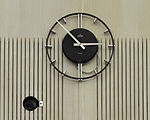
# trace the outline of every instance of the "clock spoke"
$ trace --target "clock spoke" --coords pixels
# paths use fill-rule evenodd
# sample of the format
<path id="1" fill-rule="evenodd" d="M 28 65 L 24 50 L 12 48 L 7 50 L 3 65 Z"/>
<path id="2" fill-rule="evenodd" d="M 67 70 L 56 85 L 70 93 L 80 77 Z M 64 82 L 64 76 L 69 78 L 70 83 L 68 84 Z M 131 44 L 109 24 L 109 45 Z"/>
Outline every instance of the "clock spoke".
<path id="1" fill-rule="evenodd" d="M 83 27 L 82 24 L 82 18 L 83 20 L 82 15 L 83 14 L 78 14 L 78 28 L 82 28 Z"/>
<path id="2" fill-rule="evenodd" d="M 82 70 L 83 68 L 82 63 L 78 63 L 78 78 L 82 78 Z M 78 79 L 81 81 L 83 79 Z"/>

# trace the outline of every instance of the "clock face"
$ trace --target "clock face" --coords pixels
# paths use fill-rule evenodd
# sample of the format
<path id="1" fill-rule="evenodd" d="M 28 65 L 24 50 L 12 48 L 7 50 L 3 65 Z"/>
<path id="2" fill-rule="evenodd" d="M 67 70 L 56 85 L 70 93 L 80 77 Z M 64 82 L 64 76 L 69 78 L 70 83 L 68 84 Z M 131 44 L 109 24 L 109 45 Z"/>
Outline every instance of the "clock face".
<path id="1" fill-rule="evenodd" d="M 109 64 L 112 58 L 114 50 L 114 42 L 112 34 L 109 28 L 102 20 L 95 16 L 87 13 L 73 13 L 63 17 L 56 21 L 49 31 L 46 42 L 46 52 L 49 60 L 53 67 L 60 73 L 64 76 L 74 79 L 78 80 L 82 80 L 94 77 L 96 76 L 106 69 L 106 68 Z M 54 60 L 52 57 L 51 53 L 52 51 L 58 53 L 58 58 L 59 56 L 63 56 L 61 60 L 63 64 L 67 65 L 66 70 L 63 70 L 66 68 L 61 68 L 59 65 L 60 61 L 58 60 Z M 56 47 L 54 43 L 52 46 L 52 42 L 57 43 L 57 42 L 56 38 L 60 38 L 58 40 L 59 45 L 57 47 L 58 47 L 58 51 L 56 51 Z M 107 54 L 107 58 L 103 58 L 102 55 L 106 53 L 109 53 L 109 57 Z M 106 46 L 106 39 L 109 43 L 109 46 Z M 102 53 L 102 49 L 104 49 L 105 53 Z M 59 52 L 61 51 L 62 53 Z"/>
<path id="2" fill-rule="evenodd" d="M 79 46 L 74 46 L 75 42 L 71 37 L 69 34 L 66 34 L 63 40 L 62 44 L 62 48 L 65 55 L 68 59 L 75 63 L 83 63 L 87 62 L 93 58 L 96 54 L 98 50 L 98 46 L 97 45 L 91 46 L 86 46 L 86 49 L 83 49 Z M 98 42 L 96 38 L 93 33 L 86 29 L 80 28 L 76 28 L 78 29 L 74 29 L 69 32 L 74 36 L 74 37 L 78 39 L 80 43 L 98 43 Z"/>

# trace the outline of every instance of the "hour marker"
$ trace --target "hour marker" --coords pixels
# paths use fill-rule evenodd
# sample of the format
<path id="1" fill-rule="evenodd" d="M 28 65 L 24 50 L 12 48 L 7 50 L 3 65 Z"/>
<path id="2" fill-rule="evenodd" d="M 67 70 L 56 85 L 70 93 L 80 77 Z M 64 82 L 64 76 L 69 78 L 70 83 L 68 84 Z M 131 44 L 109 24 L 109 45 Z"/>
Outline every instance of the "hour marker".
<path id="1" fill-rule="evenodd" d="M 111 63 L 109 61 L 105 59 L 104 61 L 107 63 Z"/>
<path id="2" fill-rule="evenodd" d="M 51 64 L 55 64 L 56 60 L 52 60 Z"/>
<path id="3" fill-rule="evenodd" d="M 53 32 L 51 33 L 56 34 L 56 31 L 54 30 L 51 31 Z"/>
<path id="4" fill-rule="evenodd" d="M 97 22 L 97 18 L 95 18 L 93 22 L 95 24 Z"/>
<path id="5" fill-rule="evenodd" d="M 62 75 L 63 78 L 67 72 L 68 71 L 64 71 Z"/>
<path id="6" fill-rule="evenodd" d="M 97 70 L 95 68 L 94 72 L 97 74 Z"/>
<path id="7" fill-rule="evenodd" d="M 52 45 L 45 45 L 45 48 L 52 48 Z"/>
<path id="8" fill-rule="evenodd" d="M 66 71 L 62 72 L 65 74 L 68 72 Z"/>
<path id="9" fill-rule="evenodd" d="M 63 18 L 63 21 L 66 25 L 67 22 L 65 18 Z"/>
<path id="10" fill-rule="evenodd" d="M 115 47 L 115 45 L 108 45 L 108 47 Z"/>
<path id="11" fill-rule="evenodd" d="M 106 29 L 104 32 L 104 34 L 108 33 L 109 31 L 109 29 Z"/>

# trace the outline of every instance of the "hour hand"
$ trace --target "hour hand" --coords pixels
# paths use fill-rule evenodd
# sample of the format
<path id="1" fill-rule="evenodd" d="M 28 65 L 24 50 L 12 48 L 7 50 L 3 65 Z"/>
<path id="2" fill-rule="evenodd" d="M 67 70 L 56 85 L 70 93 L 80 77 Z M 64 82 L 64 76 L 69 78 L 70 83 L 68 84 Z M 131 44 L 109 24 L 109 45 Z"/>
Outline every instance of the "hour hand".
<path id="1" fill-rule="evenodd" d="M 91 46 L 102 45 L 102 43 L 80 43 L 81 45 L 86 46 Z M 74 43 L 73 46 L 81 46 L 77 43 Z"/>

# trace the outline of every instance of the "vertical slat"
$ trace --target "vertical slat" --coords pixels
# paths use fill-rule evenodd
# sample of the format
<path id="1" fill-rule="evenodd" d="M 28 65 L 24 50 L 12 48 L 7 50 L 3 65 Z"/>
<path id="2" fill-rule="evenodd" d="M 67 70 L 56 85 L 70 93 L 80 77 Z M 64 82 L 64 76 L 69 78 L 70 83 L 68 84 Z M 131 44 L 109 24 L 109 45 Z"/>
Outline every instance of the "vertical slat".
<path id="1" fill-rule="evenodd" d="M 35 97 L 35 85 L 36 87 L 35 83 L 36 79 L 35 78 L 35 53 L 36 55 L 35 50 L 35 39 L 34 37 L 32 41 L 33 41 L 31 48 L 32 46 L 33 48 L 33 75 L 32 79 L 33 83 L 32 90 L 33 88 L 33 96 L 37 99 L 39 98 Z M 33 113 L 33 120 L 35 119 L 35 115 L 34 115 L 36 110 L 34 110 Z"/>
<path id="2" fill-rule="evenodd" d="M 1 84 L 2 82 L 1 73 L 2 69 L 1 71 L 2 68 L 1 63 L 2 55 L 1 57 L 2 52 L 1 54 L 2 51 L 1 46 L 1 36 L 0 38 L 0 105 L 2 100 L 1 99 L 2 98 L 1 94 L 2 88 Z M 0 109 L 0 119 L 3 119 L 1 118 L 2 116 L 2 106 Z"/>
<path id="3" fill-rule="evenodd" d="M 54 92 L 55 84 L 54 73 L 54 69 L 52 65 L 51 66 L 51 119 L 55 120 L 55 90 Z M 55 55 L 54 57 L 55 49 L 55 39 L 51 39 L 51 44 L 53 47 L 51 50 L 51 59 L 54 60 L 55 58 L 54 59 Z"/>
<path id="4" fill-rule="evenodd" d="M 13 102 L 12 106 L 13 104 L 12 108 L 13 106 L 13 111 L 12 109 L 13 113 L 13 120 L 16 120 L 16 54 L 17 56 L 16 51 L 16 39 L 13 38 L 12 41 L 12 53 L 13 51 L 12 58 L 12 63 L 13 61 L 12 65 L 13 63 L 12 73 L 13 77 L 12 75 L 13 81 L 13 86 L 12 84 L 13 89 L 12 87 L 13 95 L 12 93 L 13 99 L 12 97 Z"/>
<path id="5" fill-rule="evenodd" d="M 6 87 L 5 89 L 6 85 L 5 87 L 6 83 L 6 80 L 5 82 L 6 76 L 6 72 L 5 74 L 6 71 L 5 64 L 7 64 L 6 61 L 6 38 L 4 38 L 4 44 L 3 42 L 4 47 L 3 51 L 4 57 L 3 55 L 4 59 L 3 66 L 3 72 L 4 70 L 3 75 L 3 79 L 2 77 L 3 81 L 3 86 L 2 84 L 3 88 L 3 91 L 2 89 L 3 93 L 3 97 L 2 95 L 3 101 L 2 105 L 3 107 L 3 112 L 4 110 L 3 115 L 4 120 L 5 118 L 6 109 L 5 111 L 6 108 L 5 103 L 6 103 L 5 99 L 6 99 L 5 95 L 5 91 Z"/>
<path id="6" fill-rule="evenodd" d="M 122 66 L 123 68 L 123 61 L 122 63 L 123 59 L 123 55 L 122 52 L 123 54 L 122 45 L 122 39 L 120 39 L 119 42 L 119 120 L 122 120 L 123 112 L 123 100 L 122 96 L 123 94 L 123 84 L 122 86 L 123 82 L 122 76 L 123 72 Z"/>
<path id="7" fill-rule="evenodd" d="M 33 88 L 33 96 L 37 99 L 39 98 L 35 97 L 35 80 L 36 82 L 35 75 L 35 53 L 36 55 L 35 50 L 35 39 L 34 37 L 32 41 L 33 41 L 31 48 L 32 46 L 33 48 L 33 75 L 32 79 L 33 83 L 32 90 Z M 35 119 L 35 111 L 37 110 L 34 110 L 33 113 L 33 120 Z"/>
<path id="8" fill-rule="evenodd" d="M 16 72 L 15 70 L 16 77 L 15 75 L 16 79 L 15 77 L 16 81 L 16 91 L 15 96 L 16 94 L 15 98 L 16 96 L 16 102 L 15 100 L 16 104 L 16 110 L 15 115 L 16 113 L 16 118 L 14 119 L 18 120 L 19 119 L 18 115 L 19 111 L 18 106 L 19 105 L 18 102 L 18 68 L 19 64 L 18 61 L 19 57 L 18 50 L 18 38 L 16 38 L 16 43 L 14 44 L 16 44 L 15 48 L 16 56 L 16 60 L 15 58 L 16 62 L 15 60 L 16 64 Z"/>
<path id="9" fill-rule="evenodd" d="M 46 60 L 47 70 L 47 119 L 50 119 L 51 117 L 51 73 L 50 62 L 47 56 Z M 49 49 L 49 54 L 51 50 L 52 49 Z M 49 40 L 50 42 L 50 39 Z M 49 42 L 49 44 L 50 44 L 50 43 Z"/>
<path id="10" fill-rule="evenodd" d="M 43 86 L 42 88 L 43 85 L 43 81 L 42 83 L 43 79 L 43 41 L 41 38 L 39 41 L 39 100 L 43 100 Z M 38 120 L 44 119 L 43 118 L 43 108 L 39 108 L 39 119 Z"/>
<path id="11" fill-rule="evenodd" d="M 59 74 L 59 83 L 58 83 L 59 85 L 58 89 L 59 87 L 59 92 L 58 90 L 59 94 L 59 120 L 63 120 L 63 79 L 62 75 Z M 58 56 L 59 64 L 59 69 L 62 70 L 63 70 L 63 56 L 62 58 L 63 54 L 62 56 L 63 52 L 62 54 L 62 48 L 61 39 L 59 39 L 58 42 L 58 48 L 59 46 L 58 53 L 59 58 Z"/>
<path id="12" fill-rule="evenodd" d="M 6 94 L 8 94 L 8 99 L 7 97 L 8 101 L 8 104 L 7 102 L 8 106 L 8 114 L 7 112 L 8 119 L 12 119 L 10 117 L 11 113 L 10 109 L 11 109 L 10 105 L 11 107 L 10 100 L 12 99 L 9 98 L 10 94 L 10 88 L 11 90 L 10 85 L 11 87 L 10 82 L 11 81 L 10 78 L 11 80 L 10 75 L 10 60 L 9 62 L 10 56 L 10 38 L 8 38 L 8 40 L 7 45 L 8 43 L 7 48 L 7 53 L 8 59 L 7 57 L 8 61 L 7 65 L 8 67 L 7 73 L 8 79 L 8 84 L 7 88 L 6 92 L 7 90 Z"/>
<path id="13" fill-rule="evenodd" d="M 147 111 L 148 113 L 147 108 L 147 68 L 146 70 L 147 65 L 147 61 L 146 48 L 147 50 L 146 43 L 147 43 L 145 38 L 144 40 L 143 38 L 143 66 L 142 64 L 143 70 L 143 74 L 142 72 L 143 76 L 143 95 L 142 93 L 143 97 L 142 95 L 143 101 L 143 117 L 144 119 L 142 120 L 147 120 Z"/>
<path id="14" fill-rule="evenodd" d="M 98 93 L 97 94 L 98 98 L 97 102 L 98 106 L 97 116 L 98 114 L 98 120 L 102 120 L 102 74 L 98 75 L 98 79 L 97 77 L 98 81 L 97 80 L 98 88 Z M 99 67 L 98 68 L 98 72 L 101 68 L 102 70 L 102 56 L 101 58 L 102 54 L 102 46 L 98 46 L 100 47 L 99 50 L 100 50 L 100 54 L 97 55 L 97 65 L 101 66 Z M 100 41 L 102 44 L 102 39 Z"/>
<path id="15" fill-rule="evenodd" d="M 43 53 L 43 100 L 45 104 L 44 103 L 43 112 L 43 119 L 46 120 L 47 118 L 47 72 L 46 59 L 46 54 L 45 47 L 46 43 L 45 39 L 42 38 L 43 42 L 43 51 L 42 49 Z"/>
<path id="16" fill-rule="evenodd" d="M 126 98 L 127 102 L 126 100 L 127 105 L 126 103 L 127 109 L 126 107 L 127 114 L 126 112 L 127 116 L 127 118 L 126 116 L 127 120 L 130 120 L 131 116 L 131 81 L 134 79 L 131 79 L 131 64 L 130 60 L 131 56 L 131 41 L 129 38 L 126 42 L 126 54 L 127 52 L 126 61 L 126 67 L 127 65 L 126 72 L 127 74 L 126 79 L 127 83 L 126 84 L 127 94 L 126 92 L 127 97 L 126 95 L 127 99 Z"/>
<path id="17" fill-rule="evenodd" d="M 110 95 L 111 99 L 110 97 L 111 100 L 111 104 L 110 102 L 111 107 L 110 105 L 111 115 L 110 116 L 111 120 L 115 120 L 115 61 L 116 57 L 115 59 L 115 53 L 117 50 L 116 46 L 117 48 L 117 45 L 116 45 L 113 56 L 111 62 L 111 66 L 109 70 L 110 74 L 111 73 L 110 77 L 111 75 L 110 80 L 110 90 L 111 96 Z M 108 48 L 110 49 L 110 55 L 108 56 L 110 56 L 112 52 L 112 48 Z M 116 38 L 114 42 L 116 43 Z M 111 44 L 112 44 L 112 42 L 108 43 Z"/>
<path id="18" fill-rule="evenodd" d="M 55 74 L 54 72 L 55 76 L 55 87 L 54 85 L 55 89 L 55 120 L 58 120 L 59 116 L 58 111 L 58 71 L 55 70 Z M 58 52 L 58 46 L 59 48 L 58 43 L 58 39 L 59 38 L 55 39 L 55 58 L 56 62 L 55 65 L 59 67 L 58 64 L 59 66 Z"/>
<path id="19" fill-rule="evenodd" d="M 130 51 L 131 55 L 130 57 L 131 69 L 131 120 L 134 120 L 135 118 L 135 42 L 134 44 L 135 39 L 131 40 L 130 44 L 131 42 L 130 50 L 131 48 L 131 53 Z"/>
<path id="20" fill-rule="evenodd" d="M 139 87 L 138 89 L 139 83 L 139 76 L 138 78 L 139 72 L 139 55 L 138 51 L 139 47 L 138 48 L 139 42 L 138 44 L 139 40 L 136 39 L 135 42 L 135 120 L 138 120 L 139 118 Z"/>
<path id="21" fill-rule="evenodd" d="M 148 96 L 149 92 L 148 86 L 149 82 L 149 78 L 148 77 L 149 73 L 148 69 L 149 61 L 148 62 L 150 54 L 149 56 L 148 52 L 149 53 L 148 49 L 149 50 L 148 48 L 149 46 L 148 38 L 146 38 L 146 66 L 147 64 L 146 69 L 146 81 L 147 85 L 146 83 L 147 96 L 147 119 L 149 119 L 149 99 L 148 98 L 149 94 Z"/>
<path id="22" fill-rule="evenodd" d="M 39 99 L 38 98 L 38 88 L 39 90 L 38 85 L 38 79 L 39 81 L 38 76 L 39 76 L 38 73 L 39 69 L 38 68 L 38 60 L 39 62 L 38 53 L 39 55 L 38 50 L 38 39 L 35 39 L 34 45 L 35 49 L 34 54 L 34 94 L 35 98 Z M 38 116 L 38 112 L 37 112 L 39 108 L 38 109 L 34 111 L 34 120 L 37 120 Z"/>
<path id="23" fill-rule="evenodd" d="M 40 80 L 40 74 L 39 76 L 40 72 L 40 40 L 38 37 L 37 44 L 37 99 L 40 100 L 40 84 L 39 86 Z M 41 119 L 41 115 L 40 117 L 41 113 L 40 115 L 40 109 L 37 109 L 37 115 L 38 113 L 37 120 Z"/>
<path id="24" fill-rule="evenodd" d="M 82 106 L 84 106 L 83 99 L 82 94 L 83 96 L 83 86 L 82 82 L 78 82 L 78 104 L 77 102 L 78 106 L 78 119 L 81 120 L 86 118 L 83 118 L 85 114 L 83 114 L 84 110 L 83 112 L 84 107 Z"/>
<path id="25" fill-rule="evenodd" d="M 16 104 L 16 120 L 20 119 L 18 117 L 19 110 L 18 107 L 19 104 L 18 103 L 18 58 L 19 60 L 18 55 L 19 57 L 18 53 L 19 55 L 18 50 L 18 37 L 16 40 L 16 62 L 15 60 L 16 64 L 16 102 L 15 100 Z"/>
<path id="26" fill-rule="evenodd" d="M 111 63 L 107 66 L 106 71 L 106 77 L 107 75 L 106 80 L 106 89 L 107 93 L 106 91 L 107 101 L 107 119 L 111 119 L 111 103 L 110 105 L 111 100 L 111 96 L 110 87 L 111 89 L 110 80 L 110 71 L 111 67 L 110 67 L 112 63 L 112 60 Z M 106 53 L 106 58 L 105 58 L 108 62 L 109 56 L 110 58 L 109 53 L 109 49 L 111 48 L 108 47 L 109 43 L 109 39 L 106 39 L 106 48 L 105 48 L 107 52 Z"/>
<path id="27" fill-rule="evenodd" d="M 29 77 L 30 73 L 30 69 L 31 71 L 30 66 L 30 61 L 29 63 L 30 59 L 30 51 L 29 47 L 30 43 L 30 39 L 27 39 L 26 42 L 26 97 L 30 96 L 30 91 L 29 93 L 30 89 L 30 80 L 29 82 L 30 79 Z M 30 120 L 30 115 L 29 111 L 26 111 L 26 120 Z"/>
<path id="28" fill-rule="evenodd" d="M 8 53 L 9 51 L 9 66 L 10 64 L 9 71 L 9 120 L 12 120 L 12 108 L 13 110 L 12 103 L 13 105 L 12 100 L 13 96 L 12 87 L 13 89 L 12 85 L 13 81 L 12 82 L 13 78 L 12 75 L 13 77 L 12 72 L 12 67 L 13 65 L 12 60 L 13 62 L 12 57 L 12 51 L 13 53 L 12 48 L 12 40 L 11 38 L 8 45 L 10 46 L 8 46 L 9 50 Z"/>
<path id="29" fill-rule="evenodd" d="M 105 70 L 102 74 L 102 119 L 105 120 L 107 119 L 107 104 L 106 99 L 107 101 L 106 96 L 106 72 Z M 105 39 L 103 39 L 102 42 L 103 43 L 102 50 L 102 67 L 104 67 L 106 63 L 105 62 L 104 60 L 106 59 L 106 55 L 105 57 L 106 53 L 104 52 L 106 52 L 105 48 L 106 50 L 106 46 Z"/>
<path id="30" fill-rule="evenodd" d="M 4 87 L 5 89 L 4 84 L 4 75 L 5 61 L 5 52 L 4 48 L 5 50 L 4 44 L 5 46 L 5 39 L 1 39 L 1 92 L 0 90 L 1 94 L 1 98 L 0 96 L 1 101 L 1 105 L 3 106 L 0 107 L 1 111 L 1 119 L 5 120 L 4 119 Z"/>
<path id="31" fill-rule="evenodd" d="M 17 62 L 18 60 L 17 65 L 18 63 L 17 68 L 17 118 L 18 120 L 21 119 L 21 105 L 20 107 L 21 103 L 21 97 L 20 99 L 21 93 L 21 89 L 22 75 L 21 65 L 22 61 L 20 60 L 22 60 L 21 56 L 22 52 L 21 54 L 22 50 L 22 48 L 21 41 L 22 43 L 21 39 L 18 39 L 17 42 L 18 47 L 17 45 L 18 53 L 18 58 Z"/>
<path id="32" fill-rule="evenodd" d="M 115 109 L 114 107 L 115 111 L 115 120 L 116 120 L 120 119 L 118 118 L 119 116 L 118 112 L 119 114 L 119 80 L 120 82 L 119 77 L 119 58 L 120 60 L 119 55 L 119 39 L 118 37 L 115 41 L 115 50 L 114 55 L 115 59 L 114 57 L 115 61 L 114 59 L 115 65 L 114 64 L 115 70 L 114 69 L 115 74 L 115 107 L 114 105 Z"/>
<path id="33" fill-rule="evenodd" d="M 123 63 L 122 70 L 123 68 L 123 73 L 122 77 L 123 83 L 122 82 L 123 88 L 123 95 L 122 93 L 123 101 L 123 120 L 126 120 L 126 116 L 127 118 L 126 114 L 127 116 L 126 111 L 127 113 L 126 108 L 126 102 L 127 98 L 126 93 L 126 82 L 127 84 L 126 80 L 127 82 L 126 75 L 127 75 L 126 72 L 127 74 L 126 67 L 127 54 L 126 51 L 126 39 L 122 41 L 122 47 L 123 51 L 122 52 L 123 56 L 122 54 Z"/>
<path id="34" fill-rule="evenodd" d="M 150 119 L 150 41 L 148 38 L 147 41 L 147 54 L 146 52 L 147 60 L 147 80 L 148 84 L 147 82 L 148 92 L 148 106 L 147 104 L 148 110 L 148 120 Z"/>
<path id="35" fill-rule="evenodd" d="M 3 104 L 6 104 L 4 105 L 5 109 L 5 119 L 8 120 L 9 119 L 8 115 L 9 111 L 8 112 L 9 108 L 8 109 L 9 105 L 8 102 L 9 88 L 9 84 L 8 86 L 9 80 L 9 71 L 8 73 L 9 69 L 9 59 L 8 61 L 9 55 L 8 57 L 9 53 L 8 48 L 8 43 L 9 39 L 8 41 L 9 38 L 5 40 L 5 46 L 4 44 L 5 50 L 5 65 L 4 63 L 5 67 L 5 72 L 4 70 L 5 74 L 5 78 L 4 76 L 5 80 L 4 78 L 5 82 L 5 91 L 4 89 L 5 93 L 4 92 L 5 96 L 4 100 L 5 98 L 5 100 Z"/>
<path id="36" fill-rule="evenodd" d="M 24 49 L 25 53 L 24 51 L 24 99 L 27 95 L 26 90 L 26 81 L 27 79 L 26 80 L 27 76 L 26 78 L 27 72 L 26 74 L 27 64 L 27 51 L 26 53 L 27 47 L 27 39 L 25 37 Z M 26 120 L 27 116 L 26 111 L 24 108 L 25 116 L 24 115 L 25 120 Z"/>
<path id="37" fill-rule="evenodd" d="M 23 75 L 22 70 L 22 37 L 20 40 L 20 95 L 19 93 L 20 99 L 19 97 L 20 103 L 19 101 L 20 107 L 20 120 L 22 120 L 22 115 L 23 117 L 22 110 L 22 88 L 23 90 L 22 84 L 23 82 L 22 75 L 23 77 L 22 73 Z"/>
<path id="38" fill-rule="evenodd" d="M 140 39 L 139 42 L 139 119 L 142 120 L 143 120 L 143 94 L 142 96 L 143 92 L 143 74 L 142 76 L 143 72 L 143 40 Z"/>
<path id="39" fill-rule="evenodd" d="M 37 99 L 38 99 L 35 95 L 35 88 L 36 84 L 34 83 L 36 83 L 35 74 L 35 58 L 36 60 L 35 55 L 36 57 L 35 53 L 36 55 L 35 51 L 36 47 L 35 49 L 35 41 L 36 41 L 34 37 L 33 40 L 33 47 L 32 45 L 33 49 L 33 96 Z M 36 111 L 38 110 L 34 110 L 33 113 L 33 120 L 35 120 L 35 111 Z"/>
<path id="40" fill-rule="evenodd" d="M 2 71 L 1 68 L 2 70 L 1 64 L 2 55 L 1 57 L 2 52 L 1 47 L 1 46 L 1 36 L 0 39 L 0 105 L 2 100 L 1 99 L 1 81 L 2 83 L 1 72 Z M 1 118 L 2 114 L 2 106 L 0 109 L 0 119 L 3 119 Z"/>
<path id="41" fill-rule="evenodd" d="M 21 111 L 22 117 L 21 115 L 21 120 L 25 120 L 26 114 L 25 115 L 25 110 L 23 106 L 23 100 L 25 99 L 26 93 L 25 89 L 26 85 L 26 78 L 25 80 L 26 76 L 26 72 L 25 69 L 26 71 L 26 66 L 25 61 L 26 63 L 25 59 L 26 61 L 26 47 L 25 49 L 26 45 L 26 38 L 22 38 L 22 44 L 21 42 L 22 48 L 22 53 L 21 51 L 22 55 L 21 53 L 22 62 L 22 66 L 21 64 L 22 68 L 21 66 L 22 72 L 22 79 L 21 92 L 22 90 L 21 97 Z"/>
<path id="42" fill-rule="evenodd" d="M 34 82 L 33 75 L 33 71 L 34 73 L 33 69 L 33 65 L 34 55 L 34 51 L 33 42 L 34 42 L 30 37 L 29 46 L 29 73 L 30 71 L 29 76 L 29 86 L 30 84 L 29 88 L 29 92 L 30 96 L 34 96 L 33 93 L 33 80 Z M 31 111 L 30 114 L 30 120 L 33 120 L 33 111 Z"/>

